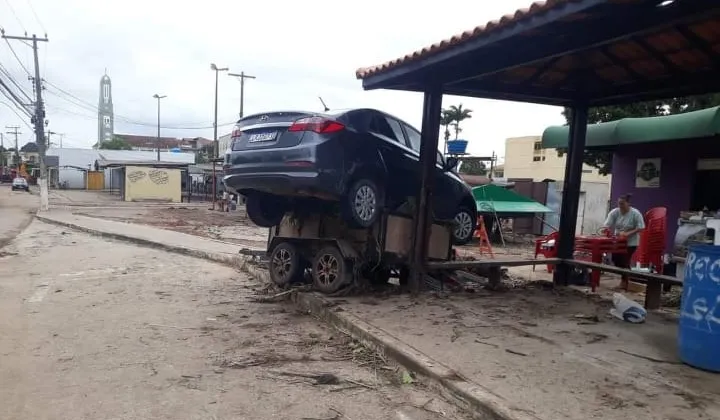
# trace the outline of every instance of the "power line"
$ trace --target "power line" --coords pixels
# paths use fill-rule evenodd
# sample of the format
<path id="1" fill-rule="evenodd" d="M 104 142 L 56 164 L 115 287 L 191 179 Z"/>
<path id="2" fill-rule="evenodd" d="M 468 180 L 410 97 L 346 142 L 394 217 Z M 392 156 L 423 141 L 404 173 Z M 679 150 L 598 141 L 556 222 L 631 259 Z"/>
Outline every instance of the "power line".
<path id="1" fill-rule="evenodd" d="M 73 115 L 89 120 L 96 120 L 98 116 L 94 116 L 72 111 L 64 108 L 48 105 L 47 107 L 48 109 L 67 114 Z M 161 128 L 165 129 L 178 130 L 204 130 L 214 128 L 211 126 L 191 127 L 171 126 L 167 126 L 161 125 Z M 151 124 L 132 122 L 120 121 L 120 123 L 128 125 L 141 126 L 146 126 L 157 127 L 157 124 Z M 234 125 L 236 121 L 231 121 L 226 123 L 218 124 L 218 127 L 224 127 Z"/>
<path id="2" fill-rule="evenodd" d="M 32 100 L 28 94 L 27 94 L 10 73 L 1 63 L 0 66 L 0 74 L 3 74 L 17 89 L 20 93 L 24 96 L 28 103 L 32 103 Z"/>
<path id="3" fill-rule="evenodd" d="M 0 93 L 1 93 L 12 102 L 14 102 L 17 106 L 20 109 L 26 113 L 30 116 L 30 112 L 25 108 L 25 105 L 21 99 L 4 83 L 2 79 L 0 79 Z"/>
<path id="4" fill-rule="evenodd" d="M 21 116 L 14 107 L 7 103 L 8 102 L 0 101 L 0 104 L 2 104 L 9 108 L 23 123 L 28 129 L 32 130 L 32 127 L 25 121 L 26 117 Z"/>
<path id="5" fill-rule="evenodd" d="M 16 12 L 10 3 L 9 0 L 5 0 L 5 2 L 18 23 L 25 33 L 27 33 L 27 31 L 22 22 L 19 18 Z"/>
<path id="6" fill-rule="evenodd" d="M 45 34 L 46 38 L 47 36 L 47 31 L 45 27 L 39 18 L 33 5 L 31 1 L 32 0 L 26 0 L 35 18 L 35 19 Z"/>
<path id="7" fill-rule="evenodd" d="M 80 108 L 97 114 L 100 110 L 94 105 L 66 91 L 49 81 L 45 80 L 46 84 L 52 88 L 47 91 L 54 96 L 64 100 Z M 117 114 L 114 114 L 114 118 L 120 122 L 132 125 L 154 127 L 158 126 L 156 124 L 137 120 Z M 212 125 L 200 126 L 194 125 L 180 126 L 161 126 L 161 128 L 181 130 L 197 130 L 214 128 Z M 220 126 L 226 126 L 234 124 L 235 120 L 225 123 L 218 125 Z M 195 123 L 199 125 L 203 123 Z"/>
<path id="8" fill-rule="evenodd" d="M 29 71 L 22 61 L 18 56 L 14 49 L 7 38 L 5 40 L 11 52 L 24 71 L 25 71 L 27 75 L 32 77 L 31 73 Z M 4 31 L 0 31 L 3 33 L 4 35 Z"/>

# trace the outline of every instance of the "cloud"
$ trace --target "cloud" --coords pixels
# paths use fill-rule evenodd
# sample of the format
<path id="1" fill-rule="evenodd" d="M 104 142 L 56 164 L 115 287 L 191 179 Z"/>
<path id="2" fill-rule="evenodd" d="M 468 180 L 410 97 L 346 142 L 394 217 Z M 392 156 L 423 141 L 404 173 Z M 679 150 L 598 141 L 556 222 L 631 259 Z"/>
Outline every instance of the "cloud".
<path id="1" fill-rule="evenodd" d="M 41 22 L 36 21 L 26 0 L 9 0 L 23 25 L 11 18 L 0 21 L 8 33 L 41 32 L 41 24 L 47 29 L 50 42 L 40 48 L 41 67 L 45 80 L 81 99 L 81 103 L 47 85 L 48 117 L 52 131 L 66 134 L 64 144 L 91 146 L 97 139 L 97 122 L 94 107 L 99 97 L 99 81 L 106 67 L 113 82 L 113 97 L 116 114 L 125 118 L 116 120 L 116 132 L 154 135 L 157 108 L 153 93 L 168 95 L 162 102 L 162 125 L 167 126 L 211 127 L 214 102 L 214 74 L 210 69 L 210 62 L 258 77 L 246 82 L 245 113 L 277 109 L 322 110 L 319 95 L 333 108 L 374 107 L 390 113 L 420 128 L 422 94 L 387 91 L 363 91 L 354 69 L 387 61 L 530 4 L 528 0 L 507 0 L 500 2 L 457 0 L 450 9 L 442 9 L 434 2 L 419 2 L 370 0 L 346 4 L 325 0 L 303 3 L 286 0 L 266 0 L 262 2 L 234 2 L 215 0 L 185 3 L 165 0 L 133 0 L 105 2 L 86 0 L 31 0 Z M 559 108 L 467 98 L 445 97 L 444 105 L 461 103 L 474 110 L 474 118 L 464 123 L 463 137 L 471 141 L 470 151 L 485 154 L 494 150 L 502 156 L 505 137 L 538 134 L 547 126 L 563 122 Z M 220 123 L 234 121 L 239 109 L 239 82 L 221 73 L 218 102 Z M 0 45 L 0 62 L 32 93 L 27 77 L 5 45 Z M 163 135 L 212 137 L 212 128 L 193 130 L 163 129 Z M 13 46 L 27 67 L 32 64 L 30 48 L 17 42 Z M 15 124 L 18 118 L 0 108 L 0 116 L 7 124 Z M 0 2 L 0 17 L 12 16 L 6 2 Z M 219 134 L 229 131 L 231 127 L 222 127 Z"/>

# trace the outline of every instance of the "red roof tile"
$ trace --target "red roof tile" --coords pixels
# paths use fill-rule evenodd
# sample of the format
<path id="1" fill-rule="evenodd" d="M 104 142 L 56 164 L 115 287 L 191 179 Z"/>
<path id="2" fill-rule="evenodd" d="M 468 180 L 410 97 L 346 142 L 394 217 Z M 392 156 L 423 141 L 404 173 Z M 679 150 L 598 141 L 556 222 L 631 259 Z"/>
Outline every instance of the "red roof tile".
<path id="1" fill-rule="evenodd" d="M 499 19 L 491 21 L 484 25 L 478 26 L 462 33 L 406 55 L 400 58 L 374 66 L 356 69 L 356 78 L 363 79 L 369 76 L 389 70 L 402 64 L 423 58 L 488 34 L 494 31 L 498 30 L 522 20 L 547 11 L 560 5 L 578 0 L 546 0 L 544 1 L 536 1 L 530 7 L 517 10 L 515 13 L 506 15 Z"/>

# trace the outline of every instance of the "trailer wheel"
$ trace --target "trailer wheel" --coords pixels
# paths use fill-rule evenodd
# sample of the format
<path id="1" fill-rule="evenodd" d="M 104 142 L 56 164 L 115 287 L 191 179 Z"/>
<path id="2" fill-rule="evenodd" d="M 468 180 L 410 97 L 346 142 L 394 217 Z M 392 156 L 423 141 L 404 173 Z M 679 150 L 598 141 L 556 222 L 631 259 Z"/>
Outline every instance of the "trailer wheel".
<path id="1" fill-rule="evenodd" d="M 313 284 L 316 289 L 324 293 L 333 293 L 337 291 L 348 282 L 349 271 L 343 256 L 337 247 L 333 246 L 329 246 L 321 249 L 315 256 L 312 265 L 312 272 Z"/>
<path id="2" fill-rule="evenodd" d="M 269 268 L 271 280 L 278 286 L 284 287 L 290 283 L 300 280 L 304 273 L 304 267 L 300 257 L 295 246 L 288 242 L 282 242 L 275 247 L 271 254 Z"/>

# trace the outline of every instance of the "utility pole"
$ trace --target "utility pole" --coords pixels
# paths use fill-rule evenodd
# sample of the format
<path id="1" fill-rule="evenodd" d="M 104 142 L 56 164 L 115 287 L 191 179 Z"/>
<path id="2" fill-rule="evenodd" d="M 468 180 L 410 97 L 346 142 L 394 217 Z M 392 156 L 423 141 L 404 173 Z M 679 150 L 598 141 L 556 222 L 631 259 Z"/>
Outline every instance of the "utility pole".
<path id="1" fill-rule="evenodd" d="M 6 36 L 2 30 L 2 37 L 9 40 L 32 41 L 32 45 L 34 56 L 34 88 L 36 97 L 35 106 L 35 112 L 32 121 L 35 126 L 36 145 L 38 145 L 40 173 L 40 178 L 38 182 L 40 189 L 40 211 L 46 211 L 49 207 L 49 196 L 47 180 L 47 173 L 45 161 L 46 143 L 44 129 L 44 121 L 45 113 L 42 96 L 42 82 L 40 75 L 38 53 L 38 42 L 48 42 L 47 35 L 43 38 L 38 38 L 34 33 L 32 37 L 22 36 Z"/>
<path id="2" fill-rule="evenodd" d="M 63 147 L 62 144 L 63 138 L 65 134 L 63 133 L 58 133 L 53 131 L 49 131 L 48 134 L 48 149 L 50 145 L 54 144 L 56 144 L 51 142 L 51 135 L 56 135 L 60 136 L 60 139 L 59 148 L 63 149 L 61 148 Z"/>
<path id="3" fill-rule="evenodd" d="M 241 71 L 239 74 L 235 73 L 230 73 L 227 75 L 238 78 L 240 82 L 240 102 L 239 117 L 242 118 L 244 114 L 244 83 L 245 79 L 256 79 L 255 76 L 248 75 Z"/>
<path id="4" fill-rule="evenodd" d="M 13 131 L 7 131 L 7 134 L 12 134 L 14 135 L 15 155 L 15 160 L 17 169 L 19 172 L 20 164 L 20 158 L 18 146 L 18 135 L 23 134 L 17 130 L 21 127 L 17 126 L 6 126 L 6 129 L 11 130 Z"/>
<path id="5" fill-rule="evenodd" d="M 160 100 L 167 97 L 168 96 L 164 95 L 154 94 L 153 97 L 157 99 L 157 145 L 156 143 L 157 149 L 157 159 L 158 163 L 161 160 L 160 155 Z"/>

